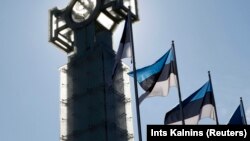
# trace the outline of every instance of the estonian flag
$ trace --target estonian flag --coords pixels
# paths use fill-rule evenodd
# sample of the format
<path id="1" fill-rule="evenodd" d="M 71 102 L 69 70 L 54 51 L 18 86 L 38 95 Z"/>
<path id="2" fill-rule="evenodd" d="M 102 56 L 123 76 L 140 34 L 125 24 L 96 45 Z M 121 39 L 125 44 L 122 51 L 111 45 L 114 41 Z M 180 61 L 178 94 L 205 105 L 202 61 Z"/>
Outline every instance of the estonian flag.
<path id="1" fill-rule="evenodd" d="M 175 54 L 173 48 L 172 48 L 158 60 L 153 64 L 149 66 L 136 70 L 137 76 L 137 80 L 140 85 L 146 92 L 140 96 L 139 100 L 140 104 L 145 98 L 155 96 L 167 96 L 169 92 L 169 88 L 177 85 L 177 81 L 176 76 L 177 72 L 176 67 L 176 63 L 174 57 Z M 130 72 L 129 75 L 133 77 L 134 72 Z"/>
<path id="2" fill-rule="evenodd" d="M 120 41 L 119 47 L 117 53 L 116 57 L 115 58 L 115 62 L 112 73 L 112 79 L 114 75 L 117 67 L 119 63 L 122 60 L 120 59 L 127 58 L 131 58 L 132 56 L 132 30 L 131 17 L 129 13 L 126 19 L 124 28 L 121 40 Z"/>
<path id="3" fill-rule="evenodd" d="M 229 125 L 247 125 L 246 118 L 244 111 L 244 109 L 242 103 L 241 103 L 236 110 L 232 116 L 228 124 Z"/>
<path id="4" fill-rule="evenodd" d="M 198 121 L 203 118 L 208 117 L 209 117 L 215 120 L 216 119 L 215 112 L 215 103 L 212 88 L 211 82 L 209 81 L 206 83 L 198 90 L 182 102 L 185 124 L 198 124 Z M 168 124 L 182 124 L 182 119 L 180 109 L 178 104 L 176 107 L 167 113 L 166 112 L 165 119 L 165 125 Z"/>

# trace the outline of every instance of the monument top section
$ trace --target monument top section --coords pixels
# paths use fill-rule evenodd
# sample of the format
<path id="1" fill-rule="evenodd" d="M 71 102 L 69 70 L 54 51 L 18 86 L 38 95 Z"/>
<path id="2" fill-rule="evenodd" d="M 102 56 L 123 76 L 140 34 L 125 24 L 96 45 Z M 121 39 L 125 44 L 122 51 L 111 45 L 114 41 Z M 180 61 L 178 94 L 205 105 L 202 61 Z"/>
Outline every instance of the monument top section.
<path id="1" fill-rule="evenodd" d="M 50 10 L 50 35 L 49 40 L 58 47 L 67 53 L 73 52 L 74 38 L 74 33 L 75 31 L 86 27 L 92 23 L 96 26 L 96 30 L 99 31 L 106 30 L 113 31 L 118 23 L 125 19 L 130 9 L 131 11 L 131 15 L 132 21 L 136 21 L 139 19 L 138 17 L 137 0 L 71 0 L 66 8 L 60 10 L 56 7 Z"/>

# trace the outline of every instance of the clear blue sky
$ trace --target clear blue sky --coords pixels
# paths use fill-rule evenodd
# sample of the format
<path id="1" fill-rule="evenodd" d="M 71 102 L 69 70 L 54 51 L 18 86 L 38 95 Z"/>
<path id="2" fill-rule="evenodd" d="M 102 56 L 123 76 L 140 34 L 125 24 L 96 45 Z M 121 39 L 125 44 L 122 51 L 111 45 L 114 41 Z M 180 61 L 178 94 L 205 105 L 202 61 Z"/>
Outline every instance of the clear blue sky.
<path id="1" fill-rule="evenodd" d="M 243 97 L 246 112 L 248 119 L 248 123 L 250 123 L 250 50 L 250 0 L 202 0 L 138 0 L 139 7 L 140 21 L 133 25 L 137 67 L 138 68 L 151 64 L 166 52 L 171 46 L 171 41 L 175 40 L 177 58 L 182 95 L 183 99 L 190 95 L 208 80 L 207 71 L 211 70 L 214 91 L 220 123 L 226 124 L 239 103 L 239 96 Z M 1 50 L 0 55 L 0 63 L 1 67 L 0 74 L 1 81 L 0 82 L 1 98 L 0 107 L 0 138 L 4 141 L 59 141 L 59 73 L 58 68 L 67 62 L 66 54 L 56 48 L 48 42 L 48 10 L 56 6 L 65 7 L 70 0 L 37 1 L 31 0 L 16 1 L 18 0 L 11 1 L 3 0 L 0 5 L 0 46 Z M 168 97 L 158 97 L 147 99 L 141 104 L 141 113 L 143 132 L 144 137 L 147 124 L 163 124 L 164 114 L 178 103 L 177 91 L 176 88 L 172 88 Z M 114 34 L 114 49 L 116 50 L 120 40 L 123 24 L 122 22 L 118 27 Z M 212 124 L 216 122 L 206 119 L 201 121 L 202 124 Z M 140 93 L 144 92 L 140 89 Z"/>

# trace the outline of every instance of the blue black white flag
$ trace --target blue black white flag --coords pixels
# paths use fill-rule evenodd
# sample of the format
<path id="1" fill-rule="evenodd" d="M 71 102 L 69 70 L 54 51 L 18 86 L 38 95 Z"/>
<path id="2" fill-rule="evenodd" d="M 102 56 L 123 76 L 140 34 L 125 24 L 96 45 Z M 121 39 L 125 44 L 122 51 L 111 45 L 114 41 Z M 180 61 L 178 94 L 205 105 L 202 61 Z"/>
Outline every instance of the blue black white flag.
<path id="1" fill-rule="evenodd" d="M 137 76 L 137 80 L 140 85 L 146 92 L 139 97 L 140 104 L 145 98 L 149 97 L 158 96 L 167 96 L 169 92 L 170 87 L 175 86 L 177 85 L 177 81 L 176 76 L 177 75 L 176 64 L 174 57 L 175 54 L 173 48 L 172 48 L 158 60 L 153 64 L 149 66 L 136 70 Z M 130 72 L 128 75 L 133 76 L 134 72 Z"/>
<path id="2" fill-rule="evenodd" d="M 236 110 L 232 116 L 228 124 L 229 125 L 247 125 L 246 116 L 245 116 L 243 104 L 241 103 Z"/>
<path id="3" fill-rule="evenodd" d="M 214 97 L 212 89 L 212 85 L 210 81 L 209 81 L 203 85 L 203 86 L 182 102 L 185 124 L 189 124 L 193 125 L 198 124 L 198 123 L 200 119 L 208 117 L 215 120 L 216 119 L 215 110 L 215 104 Z M 166 112 L 164 124 L 182 124 L 182 118 L 179 106 L 178 104 L 177 106 L 167 113 Z"/>
<path id="4" fill-rule="evenodd" d="M 126 19 L 124 28 L 121 40 L 120 41 L 119 47 L 115 58 L 115 62 L 112 73 L 112 78 L 113 76 L 114 75 L 118 65 L 121 60 L 122 59 L 127 58 L 131 58 L 132 56 L 132 36 L 131 17 L 129 13 Z"/>

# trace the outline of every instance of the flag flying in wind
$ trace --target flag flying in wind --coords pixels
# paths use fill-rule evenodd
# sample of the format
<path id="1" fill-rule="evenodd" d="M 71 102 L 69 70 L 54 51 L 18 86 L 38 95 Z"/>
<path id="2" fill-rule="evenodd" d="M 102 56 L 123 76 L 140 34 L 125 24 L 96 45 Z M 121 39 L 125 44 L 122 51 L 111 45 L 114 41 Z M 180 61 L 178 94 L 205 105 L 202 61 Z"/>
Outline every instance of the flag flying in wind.
<path id="1" fill-rule="evenodd" d="M 158 60 L 153 64 L 149 66 L 136 70 L 137 76 L 137 80 L 140 85 L 146 92 L 139 97 L 140 104 L 145 98 L 155 96 L 167 96 L 169 91 L 169 88 L 177 85 L 176 82 L 177 82 L 176 77 L 177 72 L 176 67 L 175 59 L 174 55 L 175 55 L 173 48 L 172 48 Z M 134 72 L 131 72 L 127 74 L 131 75 L 129 76 L 133 76 Z"/>
<path id="2" fill-rule="evenodd" d="M 229 125 L 247 125 L 246 121 L 246 117 L 244 111 L 243 106 L 244 105 L 240 104 L 232 116 L 228 124 Z"/>
<path id="3" fill-rule="evenodd" d="M 131 18 L 129 13 L 126 19 L 124 28 L 121 40 L 120 41 L 119 47 L 117 53 L 116 57 L 115 58 L 115 63 L 113 69 L 112 76 L 113 78 L 113 74 L 114 75 L 118 65 L 121 60 L 121 59 L 126 58 L 131 58 L 132 56 L 132 35 Z"/>
<path id="4" fill-rule="evenodd" d="M 215 103 L 212 88 L 211 82 L 209 80 L 208 82 L 203 85 L 203 86 L 182 102 L 184 116 L 185 124 L 198 124 L 198 121 L 203 118 L 208 117 L 209 117 L 215 120 L 216 119 L 215 110 Z M 180 109 L 178 104 L 177 106 L 167 113 L 166 112 L 165 119 L 165 124 L 182 124 L 182 119 Z"/>

